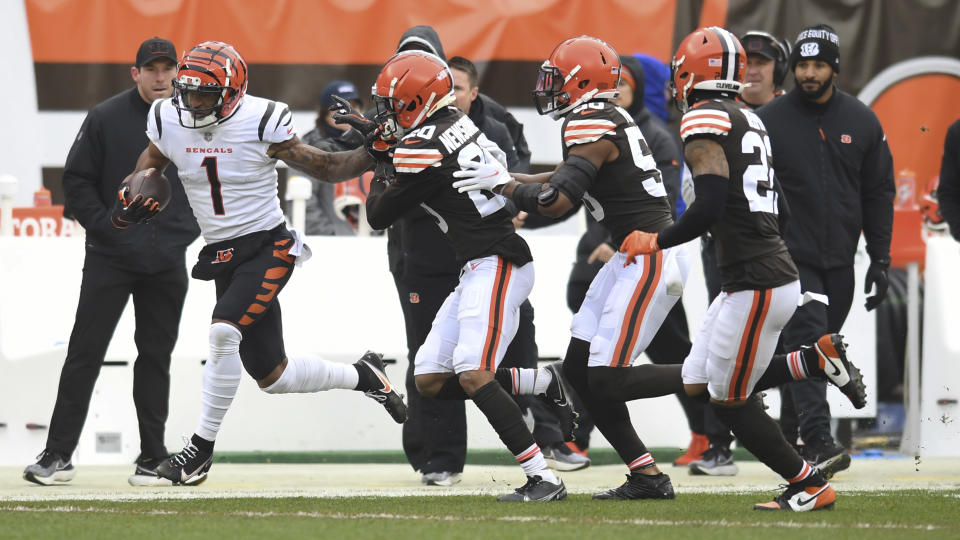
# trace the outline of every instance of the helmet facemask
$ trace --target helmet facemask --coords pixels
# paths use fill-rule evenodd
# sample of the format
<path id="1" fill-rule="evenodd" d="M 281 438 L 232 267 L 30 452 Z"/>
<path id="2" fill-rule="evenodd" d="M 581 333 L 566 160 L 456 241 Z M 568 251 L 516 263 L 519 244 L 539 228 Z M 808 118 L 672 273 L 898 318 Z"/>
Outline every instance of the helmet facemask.
<path id="1" fill-rule="evenodd" d="M 188 128 L 199 128 L 206 127 L 215 123 L 222 119 L 222 110 L 224 102 L 232 95 L 233 89 L 217 85 L 201 85 L 199 79 L 183 75 L 172 81 L 175 90 L 173 104 L 178 111 L 181 125 Z M 212 105 L 190 105 L 197 102 L 208 102 Z"/>
<path id="2" fill-rule="evenodd" d="M 392 97 L 380 96 L 376 94 L 376 86 L 374 86 L 374 92 L 372 98 L 375 108 L 375 113 L 374 120 L 378 125 L 383 137 L 388 139 L 394 137 L 399 139 L 403 137 L 404 133 L 404 128 L 400 126 L 397 120 L 398 110 L 402 110 L 405 106 L 404 101 Z"/>
<path id="3" fill-rule="evenodd" d="M 538 113 L 542 115 L 553 113 L 569 103 L 569 95 L 561 90 L 566 81 L 566 79 L 557 67 L 551 65 L 546 60 L 540 68 L 535 90 L 533 93 L 534 100 Z"/>

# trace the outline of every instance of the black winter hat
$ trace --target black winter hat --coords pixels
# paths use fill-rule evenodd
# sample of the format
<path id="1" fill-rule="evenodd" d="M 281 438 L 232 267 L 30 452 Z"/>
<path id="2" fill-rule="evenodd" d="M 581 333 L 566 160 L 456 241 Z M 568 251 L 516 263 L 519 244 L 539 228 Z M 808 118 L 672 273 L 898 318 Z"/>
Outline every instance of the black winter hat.
<path id="1" fill-rule="evenodd" d="M 808 60 L 812 59 L 824 61 L 832 67 L 835 73 L 839 73 L 839 39 L 835 30 L 827 24 L 820 24 L 804 28 L 798 35 L 790 59 L 790 68 L 792 72 L 799 60 Z"/>

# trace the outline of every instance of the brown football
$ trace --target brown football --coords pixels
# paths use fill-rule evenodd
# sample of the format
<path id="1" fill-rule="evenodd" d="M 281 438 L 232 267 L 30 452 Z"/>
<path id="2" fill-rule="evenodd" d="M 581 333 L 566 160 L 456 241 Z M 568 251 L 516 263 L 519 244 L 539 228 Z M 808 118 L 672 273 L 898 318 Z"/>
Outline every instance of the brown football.
<path id="1" fill-rule="evenodd" d="M 156 168 L 150 168 L 133 173 L 125 182 L 129 189 L 126 198 L 127 201 L 131 201 L 139 194 L 143 195 L 144 199 L 151 198 L 160 203 L 161 211 L 169 203 L 171 196 L 171 187 L 168 179 L 164 176 Z"/>

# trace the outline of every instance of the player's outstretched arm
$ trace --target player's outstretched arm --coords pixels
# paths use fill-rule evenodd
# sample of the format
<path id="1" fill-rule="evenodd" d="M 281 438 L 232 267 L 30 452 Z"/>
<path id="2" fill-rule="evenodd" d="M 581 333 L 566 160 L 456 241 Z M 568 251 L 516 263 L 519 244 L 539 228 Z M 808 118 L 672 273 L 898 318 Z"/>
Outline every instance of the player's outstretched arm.
<path id="1" fill-rule="evenodd" d="M 302 170 L 318 180 L 330 183 L 338 183 L 357 176 L 373 167 L 376 163 L 373 157 L 362 147 L 348 151 L 331 153 L 323 151 L 302 142 L 297 136 L 286 141 L 272 144 L 267 151 L 267 155 L 273 158 L 281 159 L 290 165 Z"/>

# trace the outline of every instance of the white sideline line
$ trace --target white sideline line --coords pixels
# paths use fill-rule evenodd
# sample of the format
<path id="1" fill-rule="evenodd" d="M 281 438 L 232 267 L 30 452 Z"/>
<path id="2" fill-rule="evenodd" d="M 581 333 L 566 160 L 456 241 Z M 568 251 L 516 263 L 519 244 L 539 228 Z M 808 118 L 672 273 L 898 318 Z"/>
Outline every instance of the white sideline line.
<path id="1" fill-rule="evenodd" d="M 89 513 L 135 515 L 173 515 L 264 518 L 273 517 L 284 517 L 320 519 L 352 520 L 360 518 L 423 521 L 475 521 L 534 522 L 543 520 L 543 516 L 508 516 L 476 517 L 445 515 L 436 516 L 380 513 L 302 512 L 257 512 L 247 511 L 213 512 L 195 511 L 185 512 L 162 510 L 139 511 L 127 509 L 108 509 L 92 507 L 64 506 L 41 508 L 22 506 L 0 507 L 0 511 L 39 513 Z M 944 528 L 934 525 L 905 525 L 893 523 L 871 523 L 837 524 L 825 522 L 804 523 L 791 521 L 781 522 L 743 522 L 724 520 L 664 520 L 639 518 L 635 519 L 603 519 L 597 520 L 554 517 L 551 521 L 583 524 L 592 522 L 607 525 L 671 526 L 770 528 L 819 529 L 878 529 L 901 530 L 921 530 L 930 531 Z"/>
<path id="2" fill-rule="evenodd" d="M 48 493 L 46 488 L 36 488 L 37 494 L 21 494 L 10 496 L 0 496 L 0 502 L 112 501 L 117 502 L 197 500 L 213 499 L 284 498 L 317 498 L 322 499 L 352 497 L 383 497 L 388 498 L 411 497 L 482 496 L 496 496 L 510 490 L 515 486 L 505 485 L 486 489 L 466 489 L 434 490 L 430 488 L 304 489 L 218 489 L 183 487 L 140 488 L 135 491 L 64 492 Z M 781 490 L 768 483 L 762 485 L 697 487 L 685 486 L 682 493 L 735 494 L 755 494 L 761 499 L 767 496 L 771 499 Z M 903 486 L 893 485 L 877 489 L 865 489 L 861 487 L 845 489 L 833 484 L 839 495 L 845 497 L 865 495 L 882 496 L 895 496 L 902 491 L 919 489 L 915 486 Z M 927 492 L 950 491 L 957 490 L 955 485 L 943 486 L 929 486 L 922 489 Z M 593 494 L 596 489 L 568 489 L 569 494 Z M 948 494 L 949 497 L 960 498 L 960 494 Z"/>

